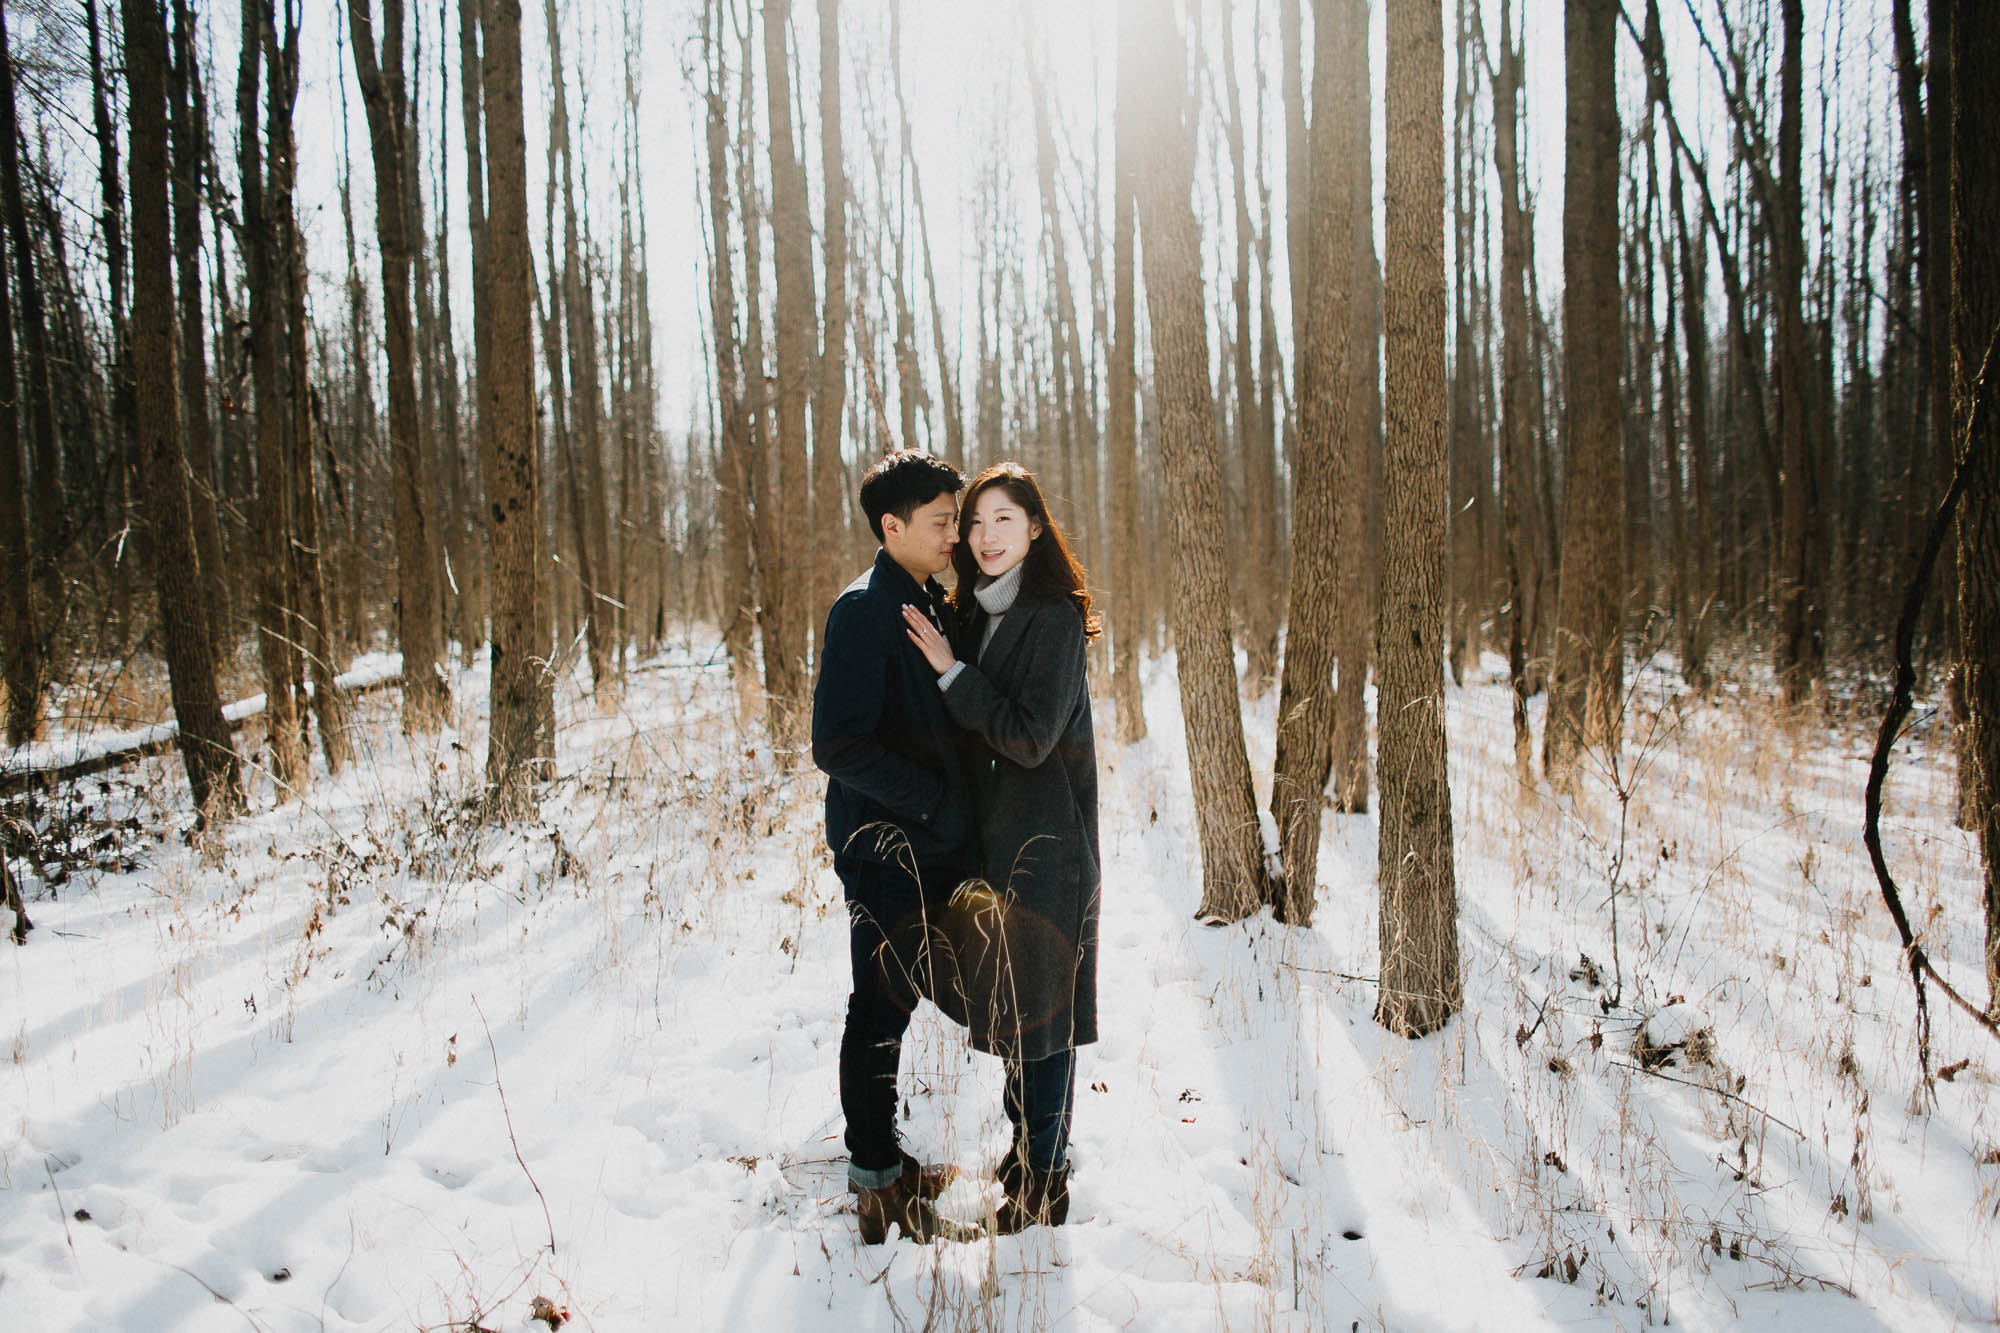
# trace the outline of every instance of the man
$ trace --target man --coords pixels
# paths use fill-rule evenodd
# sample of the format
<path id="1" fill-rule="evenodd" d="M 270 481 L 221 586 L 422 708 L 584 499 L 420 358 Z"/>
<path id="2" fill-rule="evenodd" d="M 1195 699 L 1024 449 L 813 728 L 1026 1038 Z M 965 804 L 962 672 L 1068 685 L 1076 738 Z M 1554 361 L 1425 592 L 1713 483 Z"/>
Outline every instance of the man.
<path id="1" fill-rule="evenodd" d="M 882 1243 L 892 1223 L 920 1242 L 954 1229 L 938 1219 L 931 1203 L 952 1178 L 949 1168 L 924 1168 L 901 1149 L 895 1126 L 901 1042 L 917 999 L 929 992 L 928 928 L 942 913 L 951 891 L 977 867 L 976 835 L 960 732 L 950 720 L 933 671 L 905 632 L 902 609 L 908 604 L 947 630 L 945 593 L 934 577 L 948 567 L 958 534 L 956 497 L 964 482 L 957 469 L 925 452 L 893 452 L 869 469 L 860 487 L 860 503 L 881 546 L 871 567 L 838 597 L 827 618 L 814 697 L 812 739 L 815 764 L 828 774 L 826 830 L 849 909 L 852 986 L 839 1058 L 840 1093 L 861 1237 L 869 1245 Z"/>

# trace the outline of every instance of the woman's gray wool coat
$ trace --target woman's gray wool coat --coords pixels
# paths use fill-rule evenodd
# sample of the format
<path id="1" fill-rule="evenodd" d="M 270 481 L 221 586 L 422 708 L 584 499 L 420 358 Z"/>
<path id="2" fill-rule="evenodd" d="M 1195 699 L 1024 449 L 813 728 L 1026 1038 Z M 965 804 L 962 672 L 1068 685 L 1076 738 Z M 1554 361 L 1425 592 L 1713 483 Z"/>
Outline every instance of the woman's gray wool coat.
<path id="1" fill-rule="evenodd" d="M 973 738 L 970 765 L 981 836 L 983 885 L 961 888 L 945 930 L 956 964 L 941 967 L 939 1007 L 968 1026 L 975 1048 L 1028 1061 L 1097 1040 L 1097 970 L 1100 871 L 1095 755 L 1082 619 L 1072 602 L 1022 595 L 1001 618 L 988 645 L 977 652 L 988 618 L 979 609 L 962 628 L 960 653 L 967 663 L 944 693 L 949 713 Z"/>

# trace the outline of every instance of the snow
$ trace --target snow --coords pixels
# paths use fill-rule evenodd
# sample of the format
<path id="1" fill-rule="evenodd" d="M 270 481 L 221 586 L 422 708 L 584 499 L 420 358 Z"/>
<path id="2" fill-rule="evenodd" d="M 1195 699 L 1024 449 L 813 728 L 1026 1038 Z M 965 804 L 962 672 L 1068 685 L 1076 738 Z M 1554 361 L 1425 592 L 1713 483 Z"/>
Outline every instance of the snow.
<path id="1" fill-rule="evenodd" d="M 573 681 L 560 699 L 559 770 L 535 824 L 501 831 L 476 820 L 485 738 L 483 670 L 457 677 L 455 725 L 434 737 L 402 737 L 389 694 L 361 700 L 360 762 L 283 806 L 265 783 L 219 845 L 190 847 L 178 761 L 162 755 L 42 808 L 44 836 L 93 851 L 56 887 L 21 866 L 38 930 L 0 965 L 0 1327 L 58 1329 L 529 1329 L 536 1295 L 586 1329 L 1488 1329 L 1981 1327 L 2000 1321 L 2000 1146 L 1990 1040 L 1934 999 L 1936 1065 L 1969 1062 L 1920 1098 L 1912 999 L 1859 840 L 1868 720 L 1801 728 L 1743 694 L 1698 706 L 1658 662 L 1640 670 L 1620 774 L 1593 767 L 1572 796 L 1515 781 L 1505 669 L 1490 657 L 1449 700 L 1465 1012 L 1437 1036 L 1409 1043 L 1374 1026 L 1374 816 L 1327 816 L 1314 925 L 1198 925 L 1199 863 L 1172 662 L 1151 664 L 1147 740 L 1121 749 L 1099 713 L 1105 851 L 1101 1042 L 1081 1055 L 1071 1224 L 967 1244 L 861 1246 L 846 1194 L 834 1076 L 847 979 L 840 890 L 819 840 L 821 779 L 774 760 L 758 729 L 738 723 L 724 666 L 704 641 L 632 668 L 621 703 L 601 712 Z M 1951 755 L 1928 731 L 1899 749 L 1885 833 L 1911 909 L 1942 967 L 1980 995 L 1976 842 L 1950 823 Z M 967 1171 L 944 1206 L 974 1216 L 1005 1138 L 997 1068 L 926 1008 L 905 1043 L 906 1142 Z M 1275 699 L 1246 708 L 1253 768 L 1268 775 Z"/>

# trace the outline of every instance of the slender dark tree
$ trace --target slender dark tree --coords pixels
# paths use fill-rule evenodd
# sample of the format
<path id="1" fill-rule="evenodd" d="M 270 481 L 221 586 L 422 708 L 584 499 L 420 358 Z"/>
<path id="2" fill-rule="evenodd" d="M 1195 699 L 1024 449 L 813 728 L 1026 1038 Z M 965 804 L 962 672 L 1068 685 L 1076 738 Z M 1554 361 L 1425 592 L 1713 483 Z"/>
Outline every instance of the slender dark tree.
<path id="1" fill-rule="evenodd" d="M 782 538 L 759 550 L 762 601 L 765 611 L 764 665 L 774 743 L 793 748 L 803 739 L 810 683 L 805 660 L 808 584 L 795 576 L 795 569 L 810 569 L 791 536 L 801 530 L 807 516 L 807 428 L 813 348 L 810 231 L 805 170 L 794 144 L 789 50 L 790 0 L 766 0 L 762 16 L 772 185 L 772 242 L 776 283 L 775 314 L 777 431 L 775 441 L 775 515 Z"/>
<path id="2" fill-rule="evenodd" d="M 237 759 L 217 691 L 213 645 L 200 604 L 185 457 L 182 450 L 168 185 L 167 32 L 159 0 L 121 0 L 130 103 L 130 187 L 133 251 L 133 365 L 146 505 L 153 532 L 159 617 L 181 750 L 196 811 L 202 820 L 228 816 L 241 806 Z"/>
<path id="3" fill-rule="evenodd" d="M 406 731 L 430 731 L 440 725 L 450 696 L 442 670 L 442 628 L 433 560 L 432 516 L 424 461 L 427 455 L 416 381 L 417 357 L 413 342 L 411 278 L 415 239 L 410 235 L 411 129 L 405 73 L 405 36 L 403 0 L 382 0 L 382 32 L 377 38 L 372 0 L 347 0 L 355 66 L 367 114 L 376 181 L 377 227 L 382 269 L 384 337 L 388 368 L 390 453 L 397 556 L 397 627 L 403 658 L 403 725 Z"/>
<path id="4" fill-rule="evenodd" d="M 1136 285 L 1134 246 L 1137 226 L 1135 197 L 1138 150 L 1133 138 L 1143 96 L 1135 62 L 1122 56 L 1117 63 L 1114 112 L 1113 321 L 1107 380 L 1109 395 L 1107 445 L 1112 546 L 1109 620 L 1112 662 L 1112 688 L 1120 743 L 1130 744 L 1145 737 L 1146 727 L 1138 668 L 1140 641 L 1143 635 L 1139 518 Z"/>
<path id="5" fill-rule="evenodd" d="M 2000 181 L 1991 168 L 2000 147 L 2000 97 L 1984 79 L 2000 58 L 2000 11 L 1978 2 L 1952 5 L 1949 44 L 1953 84 L 1951 135 L 1951 213 L 1954 236 L 1951 310 L 1953 395 L 1956 431 L 1962 441 L 1957 464 L 1967 476 L 1957 520 L 1957 593 L 1971 791 L 1968 803 L 1982 847 L 1985 936 L 1984 959 L 1991 1015 L 2000 1017 L 2000 805 L 1993 797 L 2000 780 L 2000 666 L 1990 648 L 2000 637 L 2000 363 L 2000 258 L 1991 241 L 2000 231 Z"/>
<path id="6" fill-rule="evenodd" d="M 1566 392 L 1564 503 L 1554 669 L 1544 739 L 1544 765 L 1553 775 L 1566 776 L 1578 748 L 1615 748 L 1622 732 L 1622 478 L 1623 474 L 1618 193 L 1618 123 L 1615 75 L 1616 0 L 1566 0 L 1566 119 L 1564 214 L 1564 384 Z"/>

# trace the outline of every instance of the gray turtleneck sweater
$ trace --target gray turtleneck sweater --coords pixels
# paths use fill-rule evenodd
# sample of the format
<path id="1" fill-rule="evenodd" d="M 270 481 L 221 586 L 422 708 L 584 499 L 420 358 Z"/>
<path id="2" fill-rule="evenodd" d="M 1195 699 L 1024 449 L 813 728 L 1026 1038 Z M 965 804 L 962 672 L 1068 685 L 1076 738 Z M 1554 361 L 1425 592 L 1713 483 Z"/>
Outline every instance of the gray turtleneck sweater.
<path id="1" fill-rule="evenodd" d="M 1013 605 L 1018 595 L 1025 565 L 1025 559 L 998 577 L 981 576 L 974 590 L 974 596 L 988 617 L 981 640 L 980 653 L 982 657 L 1002 618 Z M 959 660 L 938 678 L 940 690 L 947 690 L 967 665 Z"/>

